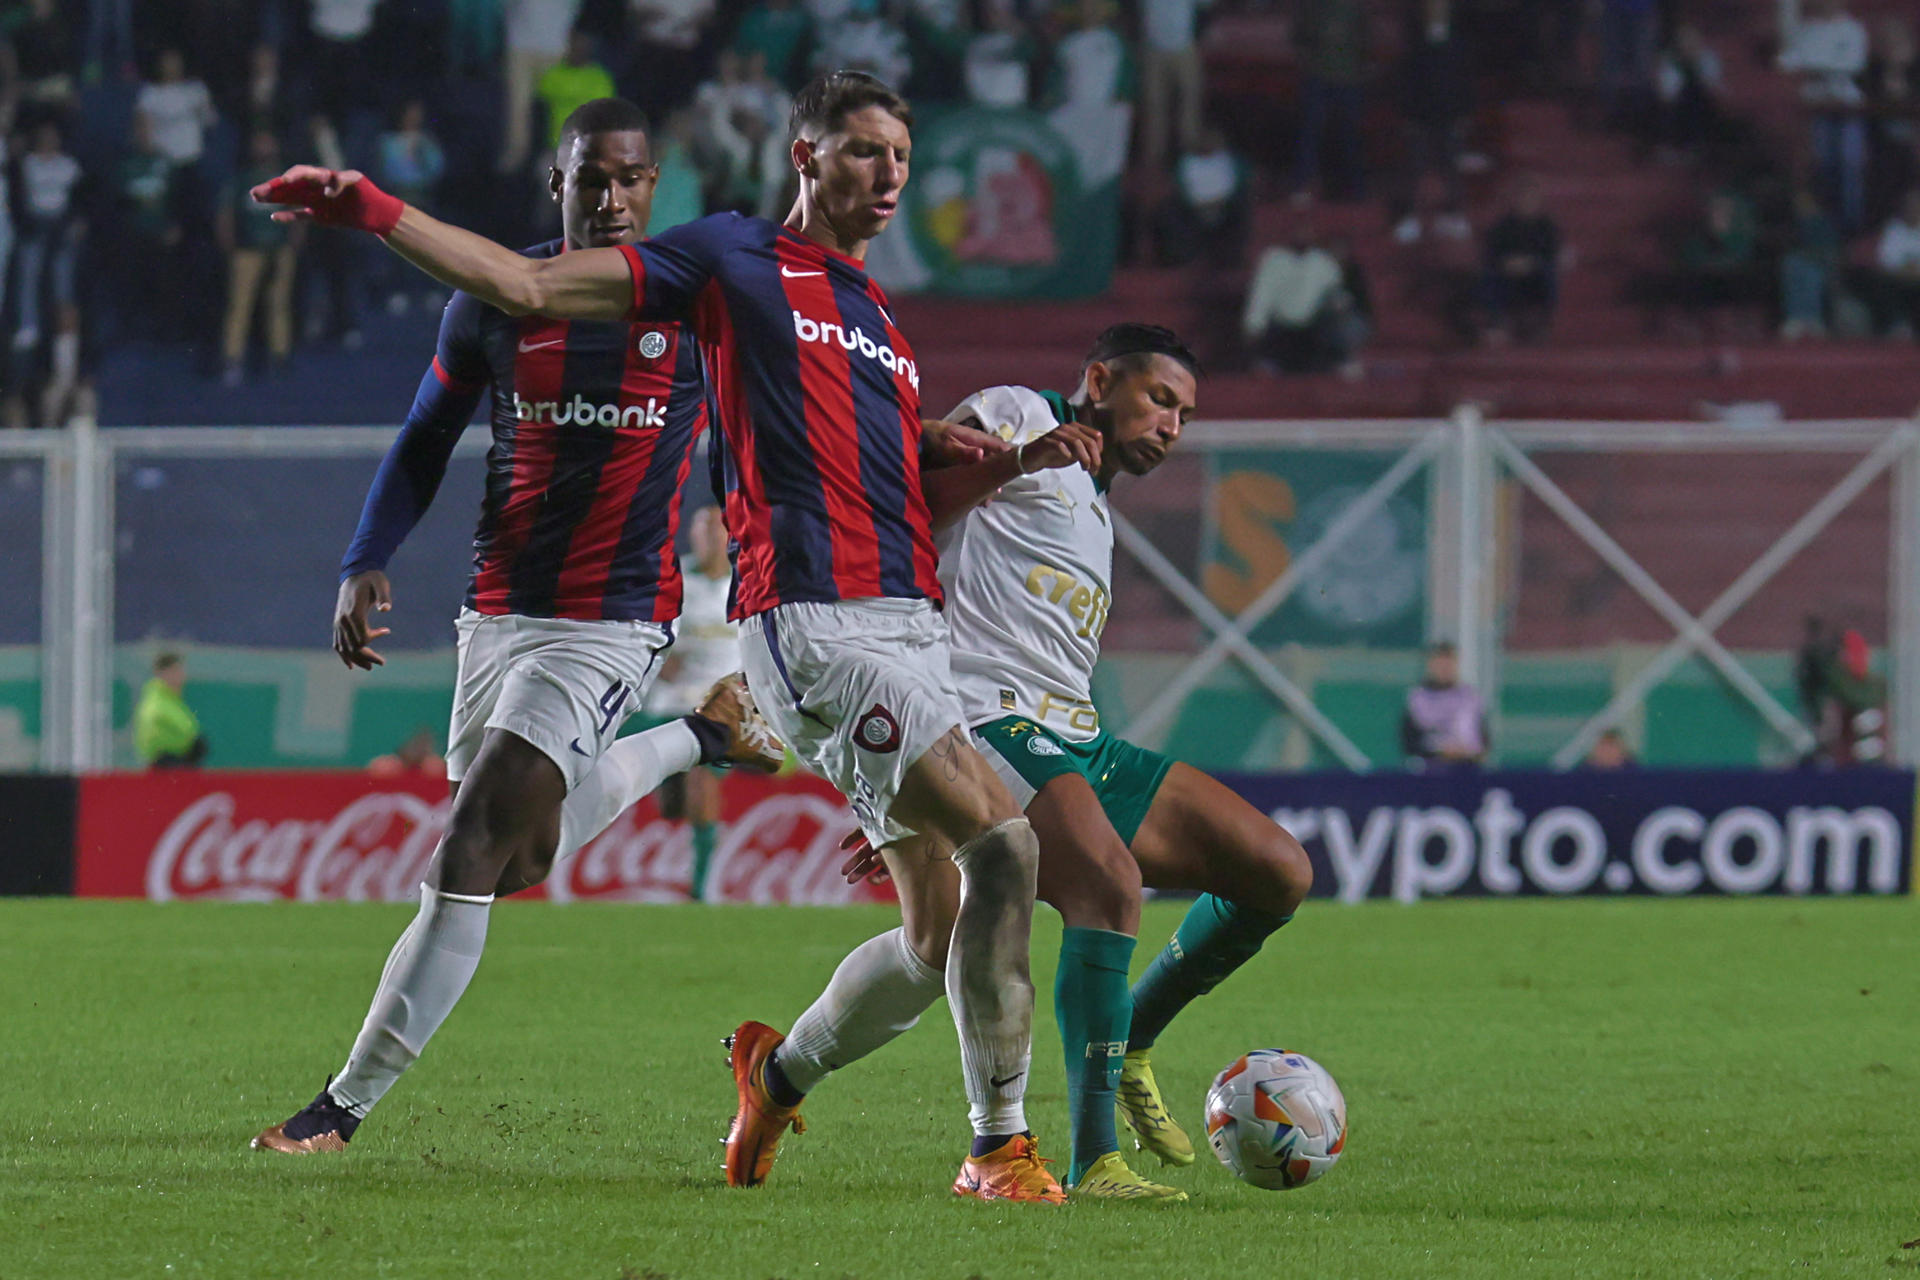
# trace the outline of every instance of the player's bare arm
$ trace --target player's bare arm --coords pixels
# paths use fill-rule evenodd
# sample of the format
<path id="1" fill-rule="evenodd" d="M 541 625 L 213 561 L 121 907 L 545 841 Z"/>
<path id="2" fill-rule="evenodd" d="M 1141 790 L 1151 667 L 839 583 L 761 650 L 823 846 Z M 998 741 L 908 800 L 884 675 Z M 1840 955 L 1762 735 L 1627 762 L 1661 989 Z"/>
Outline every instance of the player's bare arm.
<path id="1" fill-rule="evenodd" d="M 390 628 L 369 626 L 369 612 L 388 612 L 391 608 L 391 590 L 386 574 L 377 570 L 366 570 L 342 580 L 337 594 L 333 633 L 333 649 L 347 667 L 368 670 L 384 665 L 384 658 L 370 646 L 373 641 L 390 634 Z"/>
<path id="2" fill-rule="evenodd" d="M 511 315 L 543 314 L 564 320 L 624 320 L 633 306 L 633 278 L 624 256 L 614 248 L 591 248 L 543 259 L 529 258 L 477 234 L 448 224 L 383 192 L 360 172 L 299 165 L 250 191 L 255 202 L 285 206 L 273 215 L 277 221 L 309 221 L 379 234 L 394 251 L 442 283 L 467 292 Z"/>
<path id="3" fill-rule="evenodd" d="M 1042 437 L 975 463 L 922 472 L 922 488 L 935 530 L 945 529 L 1015 478 L 1043 470 L 1078 465 L 1095 474 L 1101 465 L 1102 436 L 1090 423 L 1064 423 Z"/>
<path id="4" fill-rule="evenodd" d="M 978 462 L 1011 451 L 1011 445 L 971 420 L 964 422 L 952 422 L 936 419 L 922 419 L 921 470 Z"/>

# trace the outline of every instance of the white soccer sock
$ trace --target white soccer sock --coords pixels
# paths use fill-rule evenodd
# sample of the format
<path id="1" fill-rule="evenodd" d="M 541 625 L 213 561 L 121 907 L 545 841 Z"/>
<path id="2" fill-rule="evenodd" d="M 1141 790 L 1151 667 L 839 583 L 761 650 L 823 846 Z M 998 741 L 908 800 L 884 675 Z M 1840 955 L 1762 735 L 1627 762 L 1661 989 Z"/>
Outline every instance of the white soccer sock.
<path id="1" fill-rule="evenodd" d="M 972 1125 L 977 1136 L 1015 1134 L 1027 1130 L 1023 1101 L 1028 1075 L 1034 991 L 1029 970 L 1030 929 L 1037 882 L 1038 842 L 1026 818 L 1003 822 L 955 850 L 952 858 L 961 875 L 961 896 L 946 969 L 946 989 L 958 1032 Z"/>
<path id="2" fill-rule="evenodd" d="M 775 1054 L 784 1077 L 800 1092 L 809 1092 L 827 1075 L 875 1051 L 916 1024 L 921 1013 L 944 993 L 943 975 L 914 952 L 900 927 L 860 944 L 839 964 L 822 995 L 798 1018 Z"/>
<path id="3" fill-rule="evenodd" d="M 682 719 L 615 741 L 562 804 L 559 838 L 554 859 L 557 863 L 578 850 L 608 828 L 625 809 L 658 788 L 668 777 L 691 769 L 700 762 L 701 742 Z"/>
<path id="4" fill-rule="evenodd" d="M 335 1101 L 362 1118 L 416 1059 L 462 995 L 477 968 L 483 950 L 492 897 L 445 894 L 423 884 L 420 912 L 399 939 L 390 955 L 366 1019 L 347 1060 L 327 1090 Z"/>

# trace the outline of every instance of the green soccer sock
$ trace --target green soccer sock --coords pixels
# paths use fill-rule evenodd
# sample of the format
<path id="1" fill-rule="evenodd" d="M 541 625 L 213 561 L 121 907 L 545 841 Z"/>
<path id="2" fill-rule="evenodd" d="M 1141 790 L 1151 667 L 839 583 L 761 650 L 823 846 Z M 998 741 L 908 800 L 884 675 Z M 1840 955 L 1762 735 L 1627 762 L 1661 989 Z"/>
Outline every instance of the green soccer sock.
<path id="1" fill-rule="evenodd" d="M 1129 1049 L 1149 1048 L 1174 1017 L 1193 1000 L 1207 993 L 1256 954 L 1266 939 L 1291 919 L 1204 894 L 1195 901 L 1171 939 L 1132 988 L 1132 1014 Z"/>
<path id="2" fill-rule="evenodd" d="M 1074 1186 L 1096 1159 L 1119 1148 L 1115 1126 L 1115 1097 L 1127 1046 L 1131 1008 L 1126 978 L 1136 939 L 1125 934 L 1101 929 L 1067 927 L 1063 932 L 1055 989 L 1055 1009 L 1065 1057 L 1072 1133 L 1072 1151 L 1067 1186 Z"/>
<path id="3" fill-rule="evenodd" d="M 692 863 L 689 891 L 690 898 L 695 901 L 704 901 L 707 876 L 715 846 L 716 824 L 697 821 L 691 825 Z"/>

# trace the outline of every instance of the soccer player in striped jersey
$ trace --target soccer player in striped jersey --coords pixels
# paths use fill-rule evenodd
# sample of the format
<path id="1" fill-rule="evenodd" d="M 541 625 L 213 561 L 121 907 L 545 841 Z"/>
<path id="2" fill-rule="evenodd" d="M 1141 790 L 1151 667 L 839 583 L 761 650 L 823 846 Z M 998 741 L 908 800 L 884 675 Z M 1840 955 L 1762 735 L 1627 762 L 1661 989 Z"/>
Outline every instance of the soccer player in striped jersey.
<path id="1" fill-rule="evenodd" d="M 930 520 L 920 483 L 919 369 L 880 288 L 863 270 L 867 246 L 894 218 L 909 170 L 911 111 L 899 94 L 863 72 L 829 72 L 795 97 L 789 137 L 800 193 L 785 223 L 721 213 L 671 230 L 650 241 L 532 260 L 410 208 L 356 174 L 299 166 L 254 190 L 255 199 L 296 207 L 276 214 L 371 230 L 422 269 L 509 312 L 589 320 L 681 320 L 705 348 L 729 461 L 727 526 L 737 548 L 737 599 L 748 683 L 767 718 L 803 761 L 838 787 L 878 846 L 924 833 L 950 848 L 962 885 L 944 980 L 959 1034 L 974 1142 L 953 1187 L 961 1196 L 1059 1203 L 1065 1196 L 1039 1157 L 1024 1114 L 1033 996 L 1027 955 L 1039 851 L 1030 824 L 969 736 L 953 683 Z M 728 1181 L 749 1186 L 763 1179 L 779 1134 L 797 1123 L 797 1098 L 765 1079 L 764 1063 L 779 1039 L 755 1023 L 734 1036 L 729 1049 L 740 1103 L 728 1144 Z"/>
<path id="2" fill-rule="evenodd" d="M 1195 403 L 1197 363 L 1173 333 L 1156 326 L 1123 323 L 1102 332 L 1089 354 L 1073 398 L 1003 385 L 976 393 L 951 413 L 1018 446 L 1009 458 L 929 474 L 928 493 L 939 536 L 959 688 L 976 743 L 1022 805 L 1041 841 L 1039 896 L 1062 912 L 1064 926 L 1054 1001 L 1066 1060 L 1073 1142 L 1067 1186 L 1073 1198 L 1184 1200 L 1184 1192 L 1141 1178 L 1122 1159 L 1116 1132 L 1115 1101 L 1142 1145 L 1170 1164 L 1191 1163 L 1194 1148 L 1161 1101 L 1148 1050 L 1174 1015 L 1253 956 L 1268 936 L 1287 922 L 1311 886 L 1311 865 L 1294 838 L 1214 778 L 1106 732 L 1091 699 L 1091 680 L 1110 606 L 1113 535 L 1107 494 L 1119 474 L 1144 475 L 1166 459 Z M 803 1091 L 909 1028 L 939 989 L 932 980 L 900 981 L 898 956 L 909 955 L 936 970 L 958 889 L 947 866 L 929 850 L 903 846 L 885 852 L 885 866 L 898 885 L 904 925 L 855 949 L 777 1050 L 771 1067 Z M 1201 893 L 1175 936 L 1129 993 L 1127 977 L 1139 924 L 1142 884 Z M 1060 442 L 1080 430 L 1096 435 L 1099 463 L 1086 470 Z M 849 862 L 850 880 L 876 867 L 869 852 Z"/>
<path id="3" fill-rule="evenodd" d="M 369 669 L 382 663 L 368 614 L 391 606 L 386 564 L 434 497 L 455 443 L 484 398 L 493 436 L 469 590 L 457 623 L 458 679 L 447 757 L 454 802 L 419 914 L 395 946 L 345 1066 L 307 1108 L 256 1137 L 254 1147 L 290 1153 L 340 1150 L 449 1014 L 478 966 L 492 899 L 540 883 L 556 859 L 576 850 L 667 777 L 701 763 L 738 762 L 775 769 L 782 754 L 735 680 L 720 682 L 695 713 L 616 742 L 613 734 L 639 704 L 671 643 L 682 594 L 674 537 L 695 443 L 707 424 L 707 384 L 697 342 L 676 323 L 571 323 L 511 316 L 462 291 L 447 305 L 434 358 L 398 437 L 376 475 L 343 565 L 335 621 L 335 650 L 348 666 Z M 585 103 L 565 120 L 550 184 L 562 211 L 563 238 L 527 251 L 530 260 L 636 241 L 644 233 L 657 174 L 640 110 L 621 99 Z"/>

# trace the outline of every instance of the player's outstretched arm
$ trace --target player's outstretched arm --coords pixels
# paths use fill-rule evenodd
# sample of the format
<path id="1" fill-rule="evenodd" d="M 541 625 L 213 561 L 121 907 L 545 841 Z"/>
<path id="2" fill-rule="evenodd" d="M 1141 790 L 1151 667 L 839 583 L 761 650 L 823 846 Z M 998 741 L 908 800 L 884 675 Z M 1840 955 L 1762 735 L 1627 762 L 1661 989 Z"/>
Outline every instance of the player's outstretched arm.
<path id="1" fill-rule="evenodd" d="M 531 259 L 475 233 L 444 223 L 384 192 L 358 171 L 299 165 L 250 191 L 255 202 L 284 206 L 272 216 L 281 221 L 312 220 L 327 225 L 373 232 L 404 258 L 443 283 L 468 292 L 509 314 L 542 314 L 566 319 L 617 320 L 625 318 L 634 306 L 632 274 L 623 255 L 617 249 L 590 249 L 546 259 Z"/>
<path id="2" fill-rule="evenodd" d="M 975 463 L 922 471 L 921 480 L 933 527 L 937 530 L 950 526 L 1013 479 L 1042 470 L 1078 464 L 1095 473 L 1100 465 L 1102 440 L 1098 431 L 1086 423 L 1066 423 L 1018 448 Z"/>

